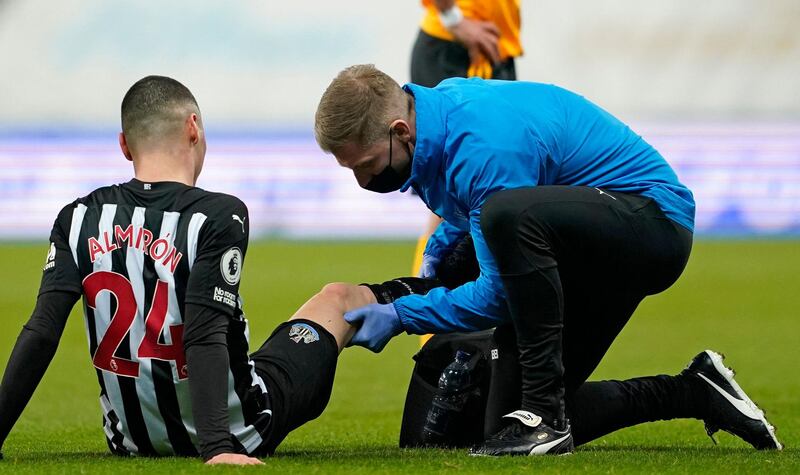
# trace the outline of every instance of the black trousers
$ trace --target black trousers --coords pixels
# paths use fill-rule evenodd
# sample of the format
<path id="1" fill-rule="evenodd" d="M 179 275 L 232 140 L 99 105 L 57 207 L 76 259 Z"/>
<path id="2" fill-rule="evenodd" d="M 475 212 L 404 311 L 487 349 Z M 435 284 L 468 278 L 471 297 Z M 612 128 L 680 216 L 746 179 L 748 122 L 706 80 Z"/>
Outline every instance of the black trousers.
<path id="1" fill-rule="evenodd" d="M 668 219 L 654 201 L 646 197 L 612 192 L 588 187 L 542 186 L 497 192 L 488 199 L 481 212 L 481 229 L 500 271 L 515 332 L 519 356 L 522 390 L 520 407 L 540 415 L 549 424 L 561 424 L 566 418 L 565 399 L 574 395 L 592 373 L 644 297 L 664 290 L 674 283 L 684 269 L 691 249 L 692 233 Z"/>
<path id="2" fill-rule="evenodd" d="M 452 77 L 467 77 L 470 62 L 469 53 L 462 45 L 456 42 L 439 39 L 420 31 L 413 47 L 411 58 L 411 82 L 426 87 L 434 87 L 443 80 Z M 516 73 L 514 59 L 510 58 L 500 64 L 494 65 L 492 79 L 516 80 Z"/>

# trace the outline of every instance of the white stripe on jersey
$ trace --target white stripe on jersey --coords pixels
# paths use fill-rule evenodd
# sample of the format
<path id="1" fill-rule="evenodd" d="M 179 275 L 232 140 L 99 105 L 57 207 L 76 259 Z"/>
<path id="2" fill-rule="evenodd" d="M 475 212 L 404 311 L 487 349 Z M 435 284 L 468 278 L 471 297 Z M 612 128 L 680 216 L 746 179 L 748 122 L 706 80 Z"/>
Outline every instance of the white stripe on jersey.
<path id="1" fill-rule="evenodd" d="M 78 204 L 73 211 L 69 234 L 69 244 L 76 266 L 79 267 L 78 250 L 78 242 L 80 238 L 80 232 L 87 208 L 84 204 Z M 84 327 L 87 338 L 87 342 L 91 341 L 90 336 L 90 332 L 88 323 L 88 319 L 84 318 Z M 84 303 L 84 313 L 88 312 Z"/>
<path id="2" fill-rule="evenodd" d="M 196 258 L 198 239 L 199 241 L 199 233 L 207 217 L 207 216 L 201 213 L 194 213 L 191 218 L 187 232 L 188 233 L 187 240 L 188 264 L 190 272 Z"/>
<path id="3" fill-rule="evenodd" d="M 135 379 L 136 392 L 149 438 L 156 452 L 162 455 L 172 455 L 174 451 L 169 439 L 165 424 L 159 410 L 152 374 L 152 360 L 148 358 L 136 359 L 139 364 L 140 377 Z M 132 286 L 137 305 L 136 314 L 130 330 L 130 355 L 137 355 L 139 346 L 145 335 L 145 316 L 143 312 L 149 304 L 145 300 L 145 286 L 143 277 L 145 252 L 135 246 L 127 246 L 126 263 L 127 274 Z M 131 219 L 133 229 L 144 227 L 145 223 L 145 207 L 135 207 Z"/>
<path id="4" fill-rule="evenodd" d="M 158 278 L 168 284 L 168 308 L 163 327 L 163 333 L 165 344 L 172 344 L 172 338 L 171 332 L 167 330 L 170 326 L 184 324 L 176 292 L 174 275 L 163 261 L 157 259 L 153 262 Z M 169 361 L 172 368 L 173 380 L 179 407 L 182 422 L 195 446 L 199 448 L 199 442 L 197 438 L 191 409 L 189 385 L 188 379 L 180 380 L 179 377 L 183 368 L 177 368 L 177 361 Z M 174 243 L 180 218 L 180 212 L 164 212 L 160 232 L 159 238 L 167 241 L 171 248 Z"/>
<path id="5" fill-rule="evenodd" d="M 84 204 L 79 204 L 74 208 L 69 235 L 69 243 L 76 266 L 79 266 L 79 263 L 77 251 L 77 245 L 79 240 L 81 227 L 87 208 Z"/>
<path id="6" fill-rule="evenodd" d="M 123 434 L 129 434 L 128 426 L 117 375 L 105 371 L 101 371 L 109 401 L 114 409 L 119 419 L 118 430 Z M 110 305 L 111 293 L 106 291 L 98 294 L 95 300 L 96 304 L 94 311 L 97 342 L 101 342 L 110 324 L 112 316 L 110 312 Z M 98 236 L 102 236 L 105 231 L 110 237 L 114 235 L 113 223 L 116 212 L 117 204 L 104 204 L 99 222 Z M 112 254 L 108 252 L 101 255 L 93 264 L 93 272 L 104 270 L 112 271 Z M 138 448 L 126 436 L 123 440 L 124 447 L 131 452 L 138 452 Z"/>

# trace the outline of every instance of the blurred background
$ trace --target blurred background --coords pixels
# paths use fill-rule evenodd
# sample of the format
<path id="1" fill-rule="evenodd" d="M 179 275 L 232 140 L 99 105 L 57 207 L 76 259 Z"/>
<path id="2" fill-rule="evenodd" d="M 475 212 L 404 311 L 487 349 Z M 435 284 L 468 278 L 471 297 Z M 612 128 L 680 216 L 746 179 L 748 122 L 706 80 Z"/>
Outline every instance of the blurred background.
<path id="1" fill-rule="evenodd" d="M 254 235 L 294 238 L 415 238 L 426 219 L 425 207 L 413 196 L 382 196 L 361 191 L 349 174 L 317 149 L 312 133 L 314 109 L 323 90 L 339 70 L 354 63 L 372 62 L 402 83 L 408 80 L 410 53 L 422 13 L 419 2 L 378 2 L 370 0 L 342 0 L 335 2 L 220 2 L 205 0 L 154 2 L 110 0 L 0 0 L 0 240 L 45 240 L 59 207 L 101 185 L 129 180 L 133 171 L 118 151 L 119 104 L 128 86 L 148 73 L 173 76 L 193 90 L 203 111 L 210 149 L 199 187 L 238 194 L 250 208 Z M 698 236 L 800 236 L 800 3 L 796 0 L 727 0 L 648 2 L 629 0 L 525 0 L 522 5 L 522 42 L 526 54 L 516 62 L 519 79 L 555 83 L 584 95 L 627 122 L 662 153 L 696 195 Z"/>

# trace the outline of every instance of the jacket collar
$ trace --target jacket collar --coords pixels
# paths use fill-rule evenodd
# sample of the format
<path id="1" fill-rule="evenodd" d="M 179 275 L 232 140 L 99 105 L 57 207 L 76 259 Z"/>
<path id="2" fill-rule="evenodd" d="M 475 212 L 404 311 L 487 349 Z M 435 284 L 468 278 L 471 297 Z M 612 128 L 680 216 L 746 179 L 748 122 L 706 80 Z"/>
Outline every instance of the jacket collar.
<path id="1" fill-rule="evenodd" d="M 424 189 L 432 183 L 443 166 L 445 141 L 446 137 L 446 107 L 449 100 L 442 94 L 435 89 L 424 87 L 409 83 L 403 86 L 404 90 L 415 97 L 415 109 L 416 137 L 415 148 L 412 160 L 412 171 L 409 179 L 399 191 L 404 192 L 413 185 Z"/>

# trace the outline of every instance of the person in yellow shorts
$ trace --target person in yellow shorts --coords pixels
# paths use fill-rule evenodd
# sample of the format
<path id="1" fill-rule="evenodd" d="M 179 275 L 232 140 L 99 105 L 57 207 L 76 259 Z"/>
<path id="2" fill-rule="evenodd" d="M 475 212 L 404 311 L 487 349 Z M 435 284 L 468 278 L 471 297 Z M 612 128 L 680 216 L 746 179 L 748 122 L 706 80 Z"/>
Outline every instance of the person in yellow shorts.
<path id="1" fill-rule="evenodd" d="M 433 87 L 448 77 L 480 77 L 486 79 L 516 80 L 514 59 L 523 53 L 520 40 L 520 15 L 519 0 L 421 0 L 425 11 L 411 57 L 411 82 L 427 87 Z"/>

